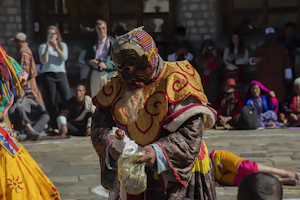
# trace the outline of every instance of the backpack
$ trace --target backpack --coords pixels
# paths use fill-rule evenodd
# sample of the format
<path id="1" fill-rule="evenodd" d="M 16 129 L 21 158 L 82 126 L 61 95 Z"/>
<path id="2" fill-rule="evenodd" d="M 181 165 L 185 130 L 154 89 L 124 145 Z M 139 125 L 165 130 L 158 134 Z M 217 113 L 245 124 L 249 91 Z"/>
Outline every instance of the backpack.
<path id="1" fill-rule="evenodd" d="M 241 111 L 241 115 L 239 120 L 238 123 L 238 129 L 243 130 L 251 130 L 256 129 L 260 127 L 260 122 L 258 118 L 258 114 L 256 109 L 254 107 L 250 106 L 244 106 Z"/>

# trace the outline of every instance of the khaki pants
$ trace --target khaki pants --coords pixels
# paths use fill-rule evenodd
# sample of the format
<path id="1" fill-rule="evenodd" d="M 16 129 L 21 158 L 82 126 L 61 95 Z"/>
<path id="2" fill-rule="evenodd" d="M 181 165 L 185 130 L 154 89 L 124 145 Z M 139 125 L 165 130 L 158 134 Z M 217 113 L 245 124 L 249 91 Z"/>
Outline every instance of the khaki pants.
<path id="1" fill-rule="evenodd" d="M 94 70 L 93 70 L 90 77 L 91 96 L 92 97 L 96 96 L 100 90 L 106 83 L 108 80 L 108 75 L 106 71 L 98 72 L 100 71 Z"/>

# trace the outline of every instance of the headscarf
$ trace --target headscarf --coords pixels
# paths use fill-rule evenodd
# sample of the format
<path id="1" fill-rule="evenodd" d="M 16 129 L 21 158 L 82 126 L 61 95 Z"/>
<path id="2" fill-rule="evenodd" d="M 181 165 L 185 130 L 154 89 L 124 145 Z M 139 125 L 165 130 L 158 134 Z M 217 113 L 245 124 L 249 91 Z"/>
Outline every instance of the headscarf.
<path id="1" fill-rule="evenodd" d="M 22 69 L 18 63 L 13 59 L 7 55 L 7 54 L 4 50 L 0 44 L 0 76 L 1 74 L 0 81 L 0 85 L 1 89 L 0 98 L 1 99 L 0 106 L 0 111 L 4 116 L 12 104 L 13 102 L 14 96 L 16 96 L 20 90 L 22 90 L 21 86 L 25 83 L 26 79 L 23 76 L 26 72 L 22 70 Z"/>
<path id="2" fill-rule="evenodd" d="M 270 90 L 265 87 L 261 82 L 254 80 L 252 81 L 251 81 L 246 92 L 245 97 L 245 102 L 246 102 L 252 97 L 251 90 L 252 85 L 255 84 L 259 86 L 261 90 L 261 94 L 266 94 L 270 92 Z"/>
<path id="3" fill-rule="evenodd" d="M 121 50 L 128 49 L 132 49 L 136 51 L 139 55 L 140 56 L 146 54 L 150 63 L 151 67 L 151 75 L 156 72 L 158 65 L 159 61 L 159 57 L 158 50 L 155 43 L 153 39 L 147 32 L 142 29 L 144 27 L 139 27 L 123 35 L 117 37 L 115 42 L 112 47 L 114 51 L 118 52 Z"/>
<path id="4" fill-rule="evenodd" d="M 251 88 L 253 84 L 255 84 L 259 86 L 261 90 L 260 95 L 265 95 L 269 93 L 271 91 L 265 87 L 261 82 L 254 80 L 252 81 L 251 81 L 246 92 L 245 96 L 245 100 L 244 104 L 246 104 L 249 99 L 251 99 L 252 95 L 251 92 Z M 277 112 L 278 108 L 278 102 L 276 99 L 277 103 L 275 106 L 275 107 L 274 111 Z"/>

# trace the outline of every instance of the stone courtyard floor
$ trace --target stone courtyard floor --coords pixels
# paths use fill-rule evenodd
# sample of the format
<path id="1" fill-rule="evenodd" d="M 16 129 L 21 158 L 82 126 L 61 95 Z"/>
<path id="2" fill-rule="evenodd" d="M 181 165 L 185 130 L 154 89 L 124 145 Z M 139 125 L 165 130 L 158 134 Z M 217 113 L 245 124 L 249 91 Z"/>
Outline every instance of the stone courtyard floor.
<path id="1" fill-rule="evenodd" d="M 69 139 L 36 141 L 36 142 L 29 141 L 21 143 L 26 147 L 43 171 L 57 187 L 63 200 L 105 200 L 107 193 L 102 190 L 102 197 L 93 192 L 100 184 L 100 172 L 99 159 L 93 148 L 89 137 L 73 137 Z M 209 130 L 204 132 L 204 139 L 210 152 L 214 149 L 219 150 L 228 150 L 246 159 L 250 159 L 259 163 L 266 165 L 293 171 L 300 172 L 300 129 L 296 130 L 286 129 L 276 129 L 272 130 L 244 131 Z M 237 187 L 216 187 L 218 200 L 236 200 Z M 300 198 L 300 185 L 296 186 L 284 186 L 284 198 Z"/>

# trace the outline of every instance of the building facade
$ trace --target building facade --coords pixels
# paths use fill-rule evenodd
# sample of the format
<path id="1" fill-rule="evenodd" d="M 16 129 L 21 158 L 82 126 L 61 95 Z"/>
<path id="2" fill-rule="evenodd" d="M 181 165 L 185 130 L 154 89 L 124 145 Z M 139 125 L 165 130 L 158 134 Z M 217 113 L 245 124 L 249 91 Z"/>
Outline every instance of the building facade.
<path id="1" fill-rule="evenodd" d="M 143 25 L 147 31 L 154 35 L 160 33 L 164 35 L 167 40 L 172 40 L 174 28 L 181 25 L 187 27 L 187 39 L 191 41 L 198 52 L 202 41 L 207 38 L 211 38 L 216 42 L 216 46 L 219 51 L 223 50 L 227 44 L 231 32 L 235 30 L 241 31 L 248 47 L 251 53 L 263 40 L 263 29 L 269 26 L 274 26 L 276 30 L 280 33 L 284 24 L 288 22 L 298 22 L 300 17 L 300 0 L 291 0 L 287 1 L 277 0 L 254 0 L 250 1 L 244 0 L 0 0 L 0 43 L 9 54 L 13 56 L 17 53 L 13 41 L 9 40 L 19 31 L 25 32 L 28 36 L 28 42 L 34 54 L 37 54 L 39 45 L 46 40 L 46 31 L 48 25 L 57 25 L 62 33 L 63 40 L 67 43 L 69 50 L 69 57 L 66 65 L 68 76 L 70 82 L 79 80 L 79 70 L 78 57 L 81 51 L 89 43 L 90 39 L 96 37 L 93 29 L 94 24 L 97 19 L 103 19 L 108 22 L 109 30 L 109 34 L 117 34 L 130 29 Z"/>

